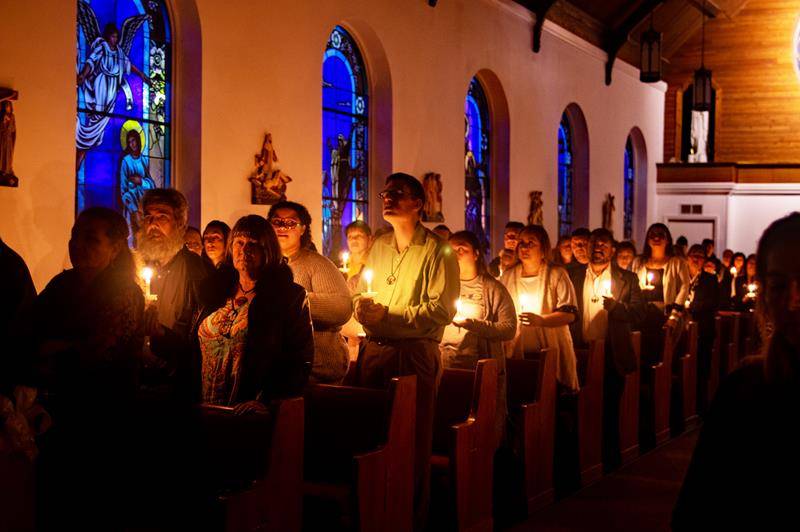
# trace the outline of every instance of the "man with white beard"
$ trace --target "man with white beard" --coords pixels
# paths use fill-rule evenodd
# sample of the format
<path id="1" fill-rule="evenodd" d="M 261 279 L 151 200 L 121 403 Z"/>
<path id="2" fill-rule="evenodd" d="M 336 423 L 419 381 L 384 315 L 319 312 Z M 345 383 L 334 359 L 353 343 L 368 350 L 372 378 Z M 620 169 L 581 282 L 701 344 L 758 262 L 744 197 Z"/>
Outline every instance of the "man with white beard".
<path id="1" fill-rule="evenodd" d="M 199 361 L 193 359 L 192 338 L 201 305 L 201 286 L 213 271 L 202 258 L 186 249 L 184 245 L 184 235 L 188 220 L 188 205 L 186 199 L 179 191 L 172 189 L 152 189 L 145 191 L 141 201 L 142 223 L 137 235 L 137 255 L 141 266 L 150 266 L 153 270 L 151 293 L 157 295 L 157 300 L 148 306 L 144 316 L 145 334 L 150 337 L 150 348 L 154 357 L 147 358 L 144 384 L 161 388 L 165 385 L 174 398 L 184 401 L 195 401 L 199 395 L 200 384 Z"/>

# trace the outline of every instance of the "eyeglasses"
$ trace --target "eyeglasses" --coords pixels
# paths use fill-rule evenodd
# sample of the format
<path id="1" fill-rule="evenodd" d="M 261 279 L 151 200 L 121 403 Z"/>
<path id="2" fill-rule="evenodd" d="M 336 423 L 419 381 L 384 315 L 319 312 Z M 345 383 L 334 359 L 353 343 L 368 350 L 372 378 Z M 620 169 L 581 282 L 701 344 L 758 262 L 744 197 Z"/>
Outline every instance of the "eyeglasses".
<path id="1" fill-rule="evenodd" d="M 273 227 L 278 228 L 283 228 L 291 230 L 297 227 L 302 225 L 299 221 L 292 219 L 287 219 L 274 217 L 270 219 L 270 223 Z"/>
<path id="2" fill-rule="evenodd" d="M 388 189 L 379 193 L 378 196 L 381 200 L 390 199 L 400 199 L 406 196 L 411 195 L 408 192 L 402 189 Z"/>

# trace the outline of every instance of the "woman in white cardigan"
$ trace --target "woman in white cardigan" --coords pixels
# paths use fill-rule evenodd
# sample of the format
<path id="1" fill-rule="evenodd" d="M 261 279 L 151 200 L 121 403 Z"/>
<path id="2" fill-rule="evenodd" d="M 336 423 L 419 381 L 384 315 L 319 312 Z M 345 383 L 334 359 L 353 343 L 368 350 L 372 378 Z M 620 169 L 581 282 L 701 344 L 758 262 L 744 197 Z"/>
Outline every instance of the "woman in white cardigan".
<path id="1" fill-rule="evenodd" d="M 687 262 L 674 254 L 672 235 L 666 225 L 656 222 L 648 228 L 643 254 L 634 261 L 632 271 L 638 275 L 643 296 L 647 305 L 645 319 L 642 325 L 642 355 L 644 360 L 652 361 L 660 358 L 661 348 L 663 344 L 661 330 L 665 326 L 677 337 L 682 329 L 685 305 L 689 292 L 690 279 Z"/>
<path id="2" fill-rule="evenodd" d="M 577 316 L 577 309 L 575 292 L 566 270 L 562 267 L 548 263 L 547 259 L 550 255 L 550 239 L 545 229 L 538 225 L 529 225 L 519 234 L 517 252 L 519 260 L 517 265 L 504 272 L 500 280 L 511 295 L 519 315 L 519 327 L 515 340 L 508 345 L 507 357 L 521 356 L 523 349 L 538 349 L 548 347 L 558 347 L 557 381 L 568 391 L 577 391 L 579 387 L 575 352 L 568 326 Z"/>

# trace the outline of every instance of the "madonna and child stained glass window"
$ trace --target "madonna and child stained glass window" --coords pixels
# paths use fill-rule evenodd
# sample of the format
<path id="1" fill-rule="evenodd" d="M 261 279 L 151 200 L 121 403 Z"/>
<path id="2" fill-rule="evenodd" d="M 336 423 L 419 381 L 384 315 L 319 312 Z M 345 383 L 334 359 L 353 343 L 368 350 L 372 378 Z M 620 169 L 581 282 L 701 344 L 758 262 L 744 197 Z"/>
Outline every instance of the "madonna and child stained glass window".
<path id="1" fill-rule="evenodd" d="M 634 211 L 635 176 L 633 147 L 630 136 L 627 138 L 625 149 L 624 158 L 624 238 L 627 240 L 632 238 L 633 219 Z"/>
<path id="2" fill-rule="evenodd" d="M 490 124 L 488 104 L 484 90 L 477 78 L 472 78 L 465 102 L 465 227 L 476 235 L 485 253 L 489 253 L 490 212 Z"/>
<path id="3" fill-rule="evenodd" d="M 322 92 L 322 162 L 323 191 L 322 198 L 323 240 L 323 254 L 337 258 L 345 240 L 344 230 L 348 224 L 356 220 L 368 220 L 368 99 L 366 70 L 359 50 L 353 38 L 341 26 L 336 26 L 330 34 L 323 59 Z"/>
<path id="4" fill-rule="evenodd" d="M 567 115 L 563 113 L 558 132 L 558 210 L 559 236 L 569 236 L 572 230 L 573 204 L 573 179 L 574 175 L 572 137 L 571 129 Z"/>
<path id="5" fill-rule="evenodd" d="M 135 232 L 139 220 L 138 203 L 146 189 L 170 186 L 171 44 L 169 19 L 164 0 L 78 0 L 77 37 L 76 208 L 78 212 L 90 206 L 106 206 L 122 212 Z"/>

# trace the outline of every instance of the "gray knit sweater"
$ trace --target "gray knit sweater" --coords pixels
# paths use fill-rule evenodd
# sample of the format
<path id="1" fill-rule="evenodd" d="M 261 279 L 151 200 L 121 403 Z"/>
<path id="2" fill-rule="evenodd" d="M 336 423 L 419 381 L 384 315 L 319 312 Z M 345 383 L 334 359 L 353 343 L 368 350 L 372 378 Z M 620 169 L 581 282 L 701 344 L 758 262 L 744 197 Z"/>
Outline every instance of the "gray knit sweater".
<path id="1" fill-rule="evenodd" d="M 303 249 L 289 259 L 289 265 L 293 272 L 295 282 L 305 288 L 308 294 L 311 316 L 314 329 L 315 356 L 311 376 L 312 382 L 339 383 L 344 378 L 349 364 L 349 355 L 346 343 L 340 333 L 341 328 L 352 316 L 352 302 L 349 290 L 341 273 L 329 259 L 313 251 Z"/>

